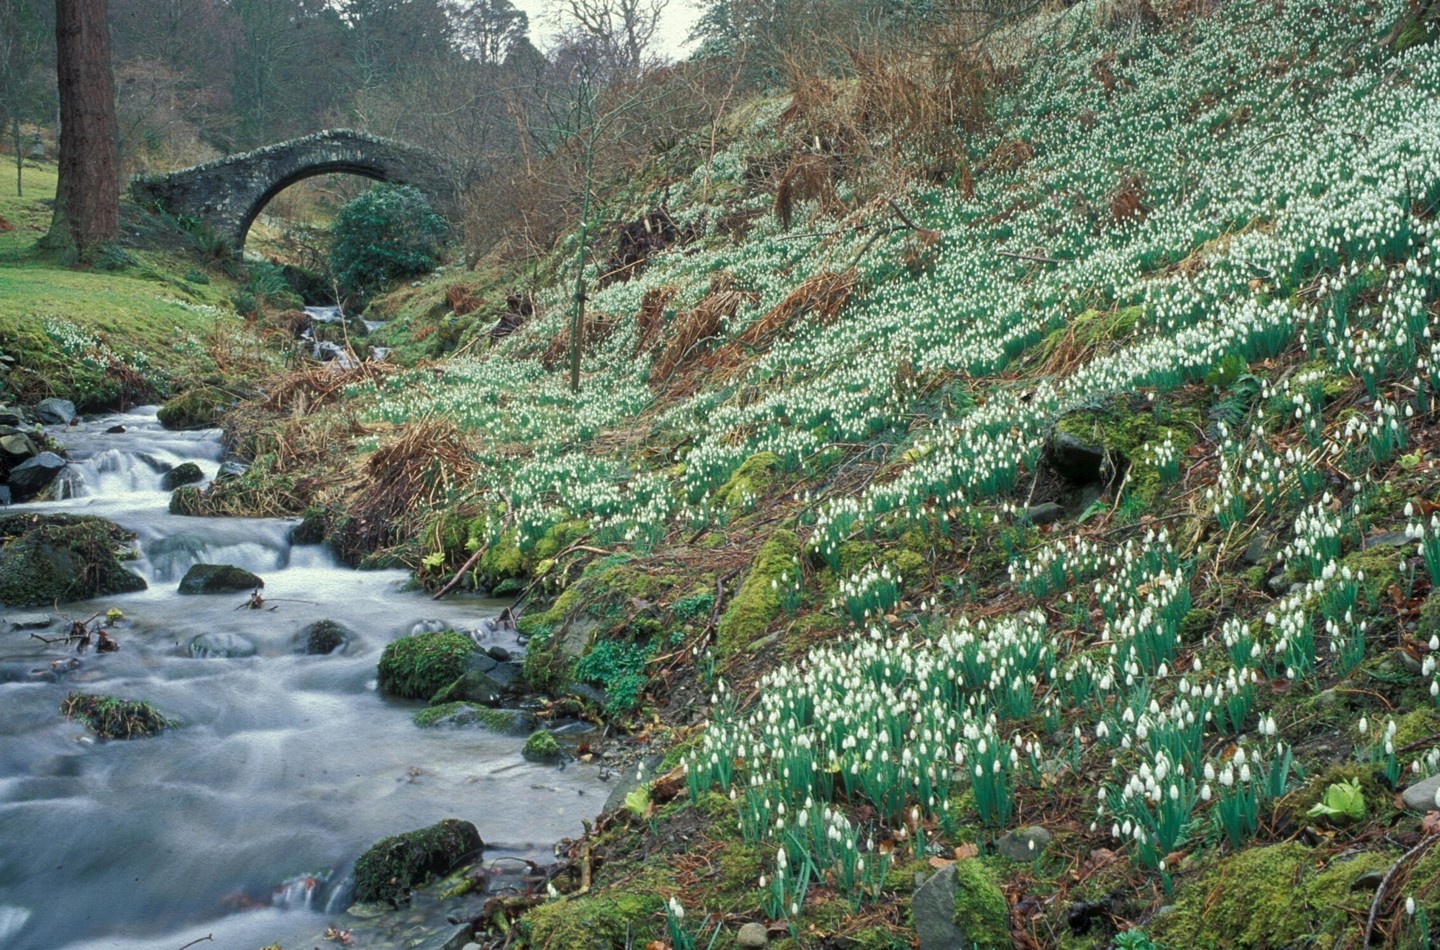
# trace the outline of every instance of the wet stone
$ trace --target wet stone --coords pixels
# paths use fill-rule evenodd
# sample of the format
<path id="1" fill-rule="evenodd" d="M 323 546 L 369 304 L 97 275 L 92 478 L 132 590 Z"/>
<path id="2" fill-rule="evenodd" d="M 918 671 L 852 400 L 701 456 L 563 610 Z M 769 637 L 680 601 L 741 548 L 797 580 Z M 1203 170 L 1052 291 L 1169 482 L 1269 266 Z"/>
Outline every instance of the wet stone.
<path id="1" fill-rule="evenodd" d="M 237 634 L 225 632 L 210 632 L 195 637 L 191 642 L 188 649 L 190 655 L 197 658 L 212 659 L 241 658 L 253 656 L 257 653 L 257 648 L 252 642 Z"/>
<path id="2" fill-rule="evenodd" d="M 56 398 L 46 398 L 37 404 L 34 411 L 37 419 L 45 424 L 68 425 L 76 419 L 76 407 L 72 401 Z"/>

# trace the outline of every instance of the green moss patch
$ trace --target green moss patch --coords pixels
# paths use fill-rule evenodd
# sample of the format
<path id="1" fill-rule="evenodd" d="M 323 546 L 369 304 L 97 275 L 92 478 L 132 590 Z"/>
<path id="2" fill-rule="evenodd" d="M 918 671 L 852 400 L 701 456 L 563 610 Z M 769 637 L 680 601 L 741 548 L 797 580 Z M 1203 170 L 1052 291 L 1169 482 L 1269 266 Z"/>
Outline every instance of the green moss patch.
<path id="1" fill-rule="evenodd" d="M 773 490 L 780 467 L 780 460 L 773 452 L 760 452 L 749 457 L 733 472 L 729 478 L 714 494 L 714 502 L 733 516 L 753 509 L 757 501 Z"/>
<path id="2" fill-rule="evenodd" d="M 551 762 L 561 760 L 565 755 L 564 751 L 554 737 L 548 731 L 541 729 L 532 733 L 527 740 L 522 751 L 522 756 L 528 760 L 542 762 Z"/>
<path id="3" fill-rule="evenodd" d="M 448 873 L 465 861 L 479 856 L 485 845 L 473 823 L 452 818 L 443 820 L 432 826 L 383 839 L 361 855 L 355 866 L 355 901 L 362 903 L 385 901 L 397 906 L 408 901 L 410 890 Z"/>
<path id="4" fill-rule="evenodd" d="M 644 946 L 645 940 L 660 934 L 659 916 L 663 913 L 664 899 L 656 890 L 635 888 L 627 893 L 608 891 L 602 895 L 575 897 L 547 902 L 527 913 L 521 927 L 530 934 L 529 945 L 541 950 L 583 950 L 594 947 Z"/>
<path id="5" fill-rule="evenodd" d="M 378 664 L 379 688 L 382 693 L 403 698 L 427 699 L 462 676 L 476 647 L 469 638 L 453 631 L 440 631 L 403 637 L 386 645 Z"/>
<path id="6" fill-rule="evenodd" d="M 1154 921 L 1155 936 L 1167 945 L 1235 947 L 1333 946 L 1363 923 L 1374 892 L 1368 887 L 1355 888 L 1356 880 L 1366 873 L 1387 870 L 1395 860 L 1395 854 L 1369 852 L 1327 862 L 1328 855 L 1293 841 L 1281 844 L 1248 849 L 1218 861 L 1200 876 L 1178 888 L 1174 912 Z"/>
<path id="7" fill-rule="evenodd" d="M 719 621 L 716 653 L 722 658 L 731 656 L 743 649 L 764 633 L 781 609 L 780 595 L 772 585 L 781 575 L 795 570 L 800 551 L 799 541 L 793 532 L 782 529 L 775 532 L 760 549 L 740 590 Z"/>
<path id="8" fill-rule="evenodd" d="M 146 581 L 121 565 L 122 560 L 134 556 L 129 543 L 134 536 L 108 521 L 96 517 L 61 515 L 0 515 L 0 603 L 13 607 L 42 606 L 146 589 Z"/>
<path id="9" fill-rule="evenodd" d="M 968 859 L 955 863 L 955 880 L 956 888 L 954 921 L 976 947 L 1003 947 L 1009 945 L 1009 905 L 995 875 L 982 860 Z"/>
<path id="10" fill-rule="evenodd" d="M 109 739 L 129 739 L 153 736 L 177 724 L 163 715 L 146 701 L 128 700 L 102 695 L 94 695 L 72 692 L 61 702 L 60 711 L 65 717 L 79 720 L 98 736 Z"/>

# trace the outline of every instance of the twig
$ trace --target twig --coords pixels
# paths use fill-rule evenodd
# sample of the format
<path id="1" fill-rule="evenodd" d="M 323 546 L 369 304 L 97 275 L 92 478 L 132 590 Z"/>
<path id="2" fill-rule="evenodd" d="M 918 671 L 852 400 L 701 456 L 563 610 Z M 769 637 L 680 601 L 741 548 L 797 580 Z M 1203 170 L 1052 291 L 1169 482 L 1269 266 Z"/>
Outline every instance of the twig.
<path id="1" fill-rule="evenodd" d="M 1001 250 L 994 252 L 1001 256 L 1022 261 L 1037 263 L 1054 264 L 1060 264 L 1070 262 L 1066 260 L 1039 255 L 1026 254 Z"/>
<path id="2" fill-rule="evenodd" d="M 459 584 L 466 573 L 472 569 L 487 552 L 489 544 L 488 540 L 480 545 L 477 549 L 457 571 L 450 580 L 432 596 L 432 600 L 440 600 Z"/>
<path id="3" fill-rule="evenodd" d="M 84 639 L 84 635 L 69 635 L 57 638 L 48 638 L 36 633 L 32 632 L 29 637 L 40 640 L 47 644 L 62 643 L 66 643 L 77 640 Z"/>
<path id="4" fill-rule="evenodd" d="M 1362 947 L 1368 947 L 1382 900 L 1387 886 L 1397 872 L 1407 861 L 1432 845 L 1435 841 L 1440 840 L 1440 836 L 1432 834 L 1400 857 L 1390 868 L 1380 882 L 1371 905 L 1361 944 Z"/>
<path id="5" fill-rule="evenodd" d="M 432 596 L 432 600 L 440 600 L 458 586 L 465 574 L 475 566 L 487 551 L 489 544 L 488 539 L 478 547 L 476 551 L 462 566 L 448 582 Z M 514 506 L 505 492 L 501 491 L 499 493 L 506 505 L 506 514 L 501 525 L 501 533 L 503 537 L 505 523 L 513 515 Z"/>
<path id="6" fill-rule="evenodd" d="M 202 942 L 210 941 L 213 942 L 213 933 L 200 938 L 195 939 L 179 948 L 177 950 L 185 950 Z"/>

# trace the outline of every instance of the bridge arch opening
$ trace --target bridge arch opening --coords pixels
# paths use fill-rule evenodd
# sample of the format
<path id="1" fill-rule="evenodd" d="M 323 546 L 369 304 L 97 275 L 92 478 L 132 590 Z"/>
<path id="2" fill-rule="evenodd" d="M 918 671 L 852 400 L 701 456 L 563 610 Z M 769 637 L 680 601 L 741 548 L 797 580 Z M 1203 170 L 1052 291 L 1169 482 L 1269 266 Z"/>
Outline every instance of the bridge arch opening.
<path id="1" fill-rule="evenodd" d="M 236 247 L 237 252 L 243 251 L 251 229 L 255 222 L 280 195 L 297 184 L 318 178 L 343 175 L 345 180 L 363 179 L 368 183 L 406 184 L 387 175 L 384 170 L 369 166 L 346 163 L 329 163 L 306 167 L 280 179 L 259 195 L 241 218 L 237 232 L 238 240 Z M 341 188 L 337 189 L 347 200 L 359 193 L 354 188 Z"/>

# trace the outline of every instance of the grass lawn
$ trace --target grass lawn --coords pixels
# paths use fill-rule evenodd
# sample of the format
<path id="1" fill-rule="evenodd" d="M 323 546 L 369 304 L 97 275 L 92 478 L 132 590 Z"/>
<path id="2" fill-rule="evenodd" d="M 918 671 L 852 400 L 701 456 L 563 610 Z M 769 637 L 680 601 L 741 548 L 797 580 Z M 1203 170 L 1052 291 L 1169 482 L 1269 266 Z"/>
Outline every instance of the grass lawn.
<path id="1" fill-rule="evenodd" d="M 67 267 L 56 254 L 36 247 L 48 228 L 58 175 L 54 164 L 27 162 L 23 171 L 23 195 L 17 195 L 13 163 L 0 176 L 0 216 L 12 227 L 0 233 L 0 350 L 17 361 L 7 380 L 9 390 L 24 400 L 59 393 L 80 403 L 103 404 L 109 395 L 99 380 L 113 356 L 148 380 L 158 394 L 170 390 L 175 381 L 215 368 L 205 349 L 217 333 L 239 325 L 229 305 L 235 282 L 216 267 L 207 267 L 185 248 L 186 234 L 130 206 L 122 206 L 123 238 L 90 267 Z M 127 245 L 143 234 L 147 249 Z M 172 231 L 167 240 L 155 241 L 156 232 Z"/>

